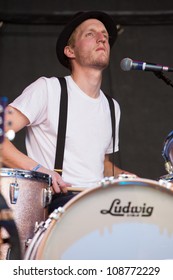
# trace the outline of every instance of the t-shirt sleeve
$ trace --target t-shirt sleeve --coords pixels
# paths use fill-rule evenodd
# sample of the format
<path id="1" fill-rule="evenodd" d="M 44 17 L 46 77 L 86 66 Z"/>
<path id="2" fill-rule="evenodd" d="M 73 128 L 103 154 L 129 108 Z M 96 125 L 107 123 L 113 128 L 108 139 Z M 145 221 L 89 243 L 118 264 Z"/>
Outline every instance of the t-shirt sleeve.
<path id="1" fill-rule="evenodd" d="M 21 112 L 28 118 L 30 123 L 29 125 L 36 125 L 40 123 L 45 121 L 47 113 L 46 105 L 47 103 L 47 88 L 46 81 L 44 77 L 41 77 L 24 89 L 24 90 L 21 95 L 20 95 L 9 105 L 17 109 Z"/>

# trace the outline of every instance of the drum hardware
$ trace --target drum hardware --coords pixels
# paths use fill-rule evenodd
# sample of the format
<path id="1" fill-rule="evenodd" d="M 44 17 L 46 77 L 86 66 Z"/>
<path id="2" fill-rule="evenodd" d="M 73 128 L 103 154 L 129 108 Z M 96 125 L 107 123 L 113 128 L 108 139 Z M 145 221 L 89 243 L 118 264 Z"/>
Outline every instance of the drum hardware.
<path id="1" fill-rule="evenodd" d="M 98 184 L 98 186 L 102 186 L 104 187 L 114 183 L 114 182 L 116 179 L 119 180 L 127 180 L 136 178 L 136 175 L 130 174 L 120 173 L 122 174 L 120 174 L 117 176 L 116 177 L 112 176 L 108 177 L 104 177 Z"/>
<path id="2" fill-rule="evenodd" d="M 37 230 L 39 226 L 39 224 L 37 220 L 35 223 L 34 232 L 34 234 Z"/>
<path id="3" fill-rule="evenodd" d="M 171 174 L 162 175 L 164 176 L 159 177 L 159 181 L 162 180 L 169 181 L 167 182 L 172 182 L 173 180 L 173 173 L 169 173 Z"/>
<path id="4" fill-rule="evenodd" d="M 171 162 L 170 161 L 166 161 L 165 163 L 165 167 L 166 171 L 170 174 L 173 174 L 173 166 Z"/>
<path id="5" fill-rule="evenodd" d="M 64 214 L 65 212 L 65 211 L 64 207 L 59 207 L 53 211 L 49 216 L 48 219 L 44 222 L 44 226 L 46 229 L 52 220 L 58 220 L 59 218 L 59 214 Z M 43 226 L 42 222 L 39 226 L 38 224 L 38 229 L 40 226 L 41 224 L 41 228 Z"/>
<path id="6" fill-rule="evenodd" d="M 44 223 L 43 225 L 42 221 L 39 226 L 38 225 L 38 229 L 40 227 L 48 228 L 49 225 L 52 220 L 58 220 L 59 216 L 59 214 L 63 214 L 65 211 L 63 207 L 59 207 L 56 209 L 50 214 L 48 218 Z"/>
<path id="7" fill-rule="evenodd" d="M 10 200 L 11 204 L 16 204 L 17 202 L 18 197 L 19 193 L 19 186 L 17 182 L 13 183 L 10 183 L 9 194 L 10 192 Z"/>
<path id="8" fill-rule="evenodd" d="M 36 253 L 37 249 L 36 245 L 35 247 L 32 247 L 31 251 L 30 248 L 34 242 L 34 245 L 37 241 L 41 239 L 44 233 L 48 228 L 50 224 L 52 219 L 50 219 L 50 216 L 46 221 L 42 221 L 38 226 L 32 239 L 28 239 L 26 245 L 26 251 L 24 257 L 24 259 L 28 259 L 28 257 L 32 255 L 34 259 L 34 257 Z M 28 249 L 29 251 L 29 256 L 27 256 L 28 254 Z"/>
<path id="9" fill-rule="evenodd" d="M 51 213 L 46 221 L 42 221 L 38 224 L 37 225 L 35 229 L 34 235 L 32 239 L 27 240 L 26 247 L 27 248 L 25 253 L 24 258 L 26 260 L 29 258 L 34 259 L 37 251 L 37 246 L 33 247 L 33 243 L 34 244 L 39 240 L 41 240 L 44 234 L 49 228 L 52 221 L 57 221 L 59 218 L 59 214 L 63 214 L 65 212 L 63 207 L 59 207 L 56 209 Z"/>
<path id="10" fill-rule="evenodd" d="M 58 213 L 63 214 L 65 211 L 63 207 L 59 207 L 53 211 L 50 216 L 50 218 L 57 219 L 57 215 Z"/>
<path id="11" fill-rule="evenodd" d="M 46 207 L 51 203 L 53 191 L 51 190 L 50 186 L 47 188 L 43 189 L 43 207 L 45 208 Z"/>
<path id="12" fill-rule="evenodd" d="M 35 223 L 33 234 L 34 232 L 34 235 L 37 231 L 40 225 L 39 224 L 37 220 Z M 25 248 L 27 248 L 30 244 L 32 240 L 32 238 L 28 238 L 25 242 Z"/>
<path id="13" fill-rule="evenodd" d="M 111 177 L 104 177 L 98 184 L 98 186 L 106 187 L 107 185 L 111 184 L 111 181 L 112 183 L 115 178 L 114 176 L 109 176 Z"/>
<path id="14" fill-rule="evenodd" d="M 27 249 L 30 244 L 32 240 L 33 239 L 29 238 L 25 241 L 25 248 Z"/>
<path id="15" fill-rule="evenodd" d="M 34 235 L 32 239 L 27 239 L 26 244 L 25 242 L 26 248 L 25 259 L 27 255 L 27 248 L 31 246 L 34 241 L 34 244 L 36 240 L 40 238 L 41 235 L 42 237 L 42 235 L 48 228 L 52 220 L 56 220 L 58 219 L 58 215 L 56 215 L 60 212 L 59 211 L 58 209 L 55 209 L 49 216 L 47 220 L 43 221 L 42 220 L 39 224 L 38 222 L 35 224 Z"/>
<path id="16" fill-rule="evenodd" d="M 137 176 L 133 174 L 120 173 L 116 178 L 118 179 L 122 179 L 122 180 L 127 179 L 130 180 L 128 179 L 133 179 L 137 178 Z"/>
<path id="17" fill-rule="evenodd" d="M 168 189 L 172 190 L 173 188 L 173 183 L 172 185 L 171 180 L 166 176 L 168 175 L 160 177 L 159 182 L 160 185 Z"/>
<path id="18" fill-rule="evenodd" d="M 15 181 L 14 183 L 10 183 L 9 194 L 10 192 L 10 200 L 11 204 L 16 204 L 17 202 L 18 197 L 19 193 L 19 184 L 17 182 L 17 177 L 16 178 L 15 176 Z M 50 203 L 52 199 L 52 191 L 49 186 L 48 188 L 44 188 L 43 191 L 43 195 L 42 204 L 44 208 L 48 206 Z M 17 171 L 16 172 L 16 176 L 17 176 Z"/>
<path id="19" fill-rule="evenodd" d="M 160 184 L 164 186 L 168 189 L 169 189 L 173 190 L 173 173 L 169 174 L 167 174 L 160 177 L 159 178 L 158 180 Z"/>

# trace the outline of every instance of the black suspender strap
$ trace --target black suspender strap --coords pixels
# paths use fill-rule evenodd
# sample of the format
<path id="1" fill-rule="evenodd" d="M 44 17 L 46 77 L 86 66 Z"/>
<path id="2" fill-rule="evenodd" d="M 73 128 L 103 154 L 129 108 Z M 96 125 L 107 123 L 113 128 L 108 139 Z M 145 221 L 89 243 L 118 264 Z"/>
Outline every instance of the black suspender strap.
<path id="1" fill-rule="evenodd" d="M 62 171 L 63 162 L 64 154 L 65 141 L 67 122 L 67 117 L 68 101 L 68 97 L 66 81 L 64 77 L 58 77 L 61 87 L 60 109 L 59 112 L 59 119 L 58 132 L 56 149 L 55 162 L 55 168 L 61 175 Z M 110 109 L 112 128 L 113 150 L 113 162 L 114 164 L 114 159 L 115 141 L 115 129 L 116 125 L 115 114 L 115 109 L 113 99 L 109 95 L 105 94 L 106 97 L 108 101 Z M 114 167 L 113 169 L 113 176 L 114 174 Z"/>
<path id="2" fill-rule="evenodd" d="M 58 128 L 57 141 L 55 159 L 55 169 L 57 169 L 60 174 L 62 174 L 62 170 L 64 154 L 65 140 L 66 133 L 67 119 L 68 100 L 67 88 L 66 81 L 64 77 L 58 77 L 61 87 L 60 109 L 59 112 L 59 121 Z"/>
<path id="3" fill-rule="evenodd" d="M 105 94 L 105 95 L 107 98 L 109 104 L 111 117 L 112 128 L 112 132 L 113 146 L 113 166 L 112 164 L 113 172 L 113 177 L 114 175 L 114 159 L 115 143 L 115 133 L 116 125 L 115 112 L 115 108 L 114 103 L 112 97 L 108 96 L 110 95 Z"/>

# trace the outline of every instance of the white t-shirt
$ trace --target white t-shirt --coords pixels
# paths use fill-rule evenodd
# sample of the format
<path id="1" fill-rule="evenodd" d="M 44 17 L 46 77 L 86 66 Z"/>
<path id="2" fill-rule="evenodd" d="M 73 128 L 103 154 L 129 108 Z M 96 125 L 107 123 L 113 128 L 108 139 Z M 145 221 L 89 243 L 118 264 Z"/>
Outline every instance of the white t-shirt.
<path id="1" fill-rule="evenodd" d="M 91 187 L 103 178 L 104 164 L 104 160 L 105 154 L 112 153 L 112 131 L 109 105 L 107 99 L 101 90 L 98 98 L 94 99 L 85 94 L 77 85 L 70 76 L 66 76 L 68 95 L 68 108 L 67 125 L 62 177 L 65 181 L 73 185 L 78 186 Z M 22 94 L 13 101 L 10 105 L 16 108 L 24 114 L 29 119 L 30 123 L 27 128 L 26 141 L 27 155 L 48 169 L 54 170 L 57 135 L 59 116 L 60 94 L 61 90 L 59 80 L 55 77 L 48 78 L 41 77 L 25 89 Z M 114 100 L 116 116 L 116 132 L 115 151 L 118 151 L 118 141 L 120 113 L 119 104 Z"/>

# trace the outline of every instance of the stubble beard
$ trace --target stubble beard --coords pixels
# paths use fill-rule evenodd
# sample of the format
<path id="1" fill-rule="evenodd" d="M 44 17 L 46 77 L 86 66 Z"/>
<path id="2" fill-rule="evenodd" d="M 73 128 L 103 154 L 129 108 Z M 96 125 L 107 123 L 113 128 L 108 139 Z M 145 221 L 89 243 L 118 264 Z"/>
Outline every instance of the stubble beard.
<path id="1" fill-rule="evenodd" d="M 81 60 L 81 62 L 83 65 L 84 66 L 92 67 L 93 68 L 102 70 L 106 68 L 107 67 L 109 63 L 109 59 L 104 56 L 100 57 L 92 58 L 94 57 L 87 58 L 89 57 L 84 58 L 84 56 Z"/>

